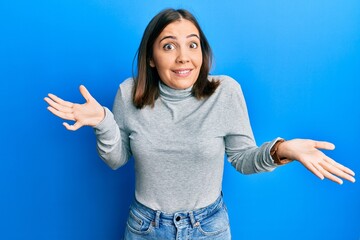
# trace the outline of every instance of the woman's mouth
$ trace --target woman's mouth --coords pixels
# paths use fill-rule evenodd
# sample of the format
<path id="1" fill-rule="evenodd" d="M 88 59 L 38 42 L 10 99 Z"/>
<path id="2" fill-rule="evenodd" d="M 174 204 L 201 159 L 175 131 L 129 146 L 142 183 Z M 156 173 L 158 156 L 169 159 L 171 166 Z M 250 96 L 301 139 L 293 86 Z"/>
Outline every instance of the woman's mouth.
<path id="1" fill-rule="evenodd" d="M 181 77 L 185 77 L 189 76 L 192 70 L 193 69 L 180 69 L 178 70 L 173 70 L 173 71 L 177 76 Z"/>

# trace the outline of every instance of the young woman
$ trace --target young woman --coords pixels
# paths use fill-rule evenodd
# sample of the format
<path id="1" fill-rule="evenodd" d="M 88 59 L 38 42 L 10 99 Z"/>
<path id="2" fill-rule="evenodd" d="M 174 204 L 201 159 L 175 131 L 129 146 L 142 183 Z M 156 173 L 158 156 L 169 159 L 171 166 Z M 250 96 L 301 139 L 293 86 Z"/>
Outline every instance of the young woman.
<path id="1" fill-rule="evenodd" d="M 114 101 L 113 111 L 101 106 L 90 94 L 84 86 L 80 86 L 80 91 L 86 100 L 85 104 L 78 104 L 62 100 L 51 93 L 45 99 L 51 112 L 60 118 L 75 121 L 74 125 L 64 124 L 68 130 L 76 130 L 85 125 L 94 127 L 99 155 L 111 168 L 116 169 L 125 164 L 132 155 L 135 160 L 136 186 L 134 202 L 131 206 L 125 233 L 125 239 L 231 239 L 227 210 L 222 198 L 223 156 L 227 154 L 228 159 L 239 172 L 247 174 L 273 170 L 280 165 L 296 160 L 321 179 L 327 178 L 341 184 L 341 178 L 354 182 L 354 172 L 331 159 L 318 149 L 334 149 L 334 144 L 304 139 L 285 140 L 277 138 L 257 148 L 250 125 L 245 101 L 239 83 L 227 76 L 209 76 L 212 54 L 209 44 L 197 21 L 192 14 L 185 10 L 166 9 L 155 16 L 147 26 L 138 50 L 137 67 L 137 75 L 121 83 Z"/>

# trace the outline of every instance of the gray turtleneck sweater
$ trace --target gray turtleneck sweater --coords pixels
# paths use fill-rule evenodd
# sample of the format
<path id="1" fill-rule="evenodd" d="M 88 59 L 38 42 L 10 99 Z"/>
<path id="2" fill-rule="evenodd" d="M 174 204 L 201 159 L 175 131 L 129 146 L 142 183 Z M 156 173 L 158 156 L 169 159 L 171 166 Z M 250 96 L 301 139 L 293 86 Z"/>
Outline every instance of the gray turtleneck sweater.
<path id="1" fill-rule="evenodd" d="M 191 93 L 191 88 L 183 90 L 177 90 L 170 88 L 162 83 L 159 84 L 160 96 L 155 102 L 154 108 L 148 106 L 138 110 L 133 104 L 132 97 L 133 79 L 127 79 L 120 85 L 114 102 L 113 113 L 105 107 L 106 114 L 105 119 L 94 128 L 97 139 L 97 147 L 100 156 L 112 169 L 116 169 L 126 163 L 130 157 L 134 156 L 136 181 L 135 196 L 138 201 L 152 209 L 172 213 L 183 210 L 192 210 L 204 207 L 214 202 L 221 193 L 225 152 L 228 160 L 241 173 L 248 174 L 272 170 L 277 166 L 273 161 L 270 155 L 270 149 L 278 139 L 265 143 L 261 147 L 257 147 L 251 129 L 246 105 L 240 85 L 234 80 L 227 76 L 209 76 L 209 80 L 217 79 L 221 82 L 218 88 L 210 97 L 203 100 L 197 100 Z"/>

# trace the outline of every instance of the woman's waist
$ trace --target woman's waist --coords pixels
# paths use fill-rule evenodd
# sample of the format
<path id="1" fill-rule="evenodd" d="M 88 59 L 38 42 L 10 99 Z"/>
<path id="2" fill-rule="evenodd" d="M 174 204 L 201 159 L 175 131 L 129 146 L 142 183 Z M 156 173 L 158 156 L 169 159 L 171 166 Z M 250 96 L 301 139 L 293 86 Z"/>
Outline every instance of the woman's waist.
<path id="1" fill-rule="evenodd" d="M 183 222 L 188 224 L 193 223 L 196 221 L 200 221 L 205 218 L 210 216 L 216 212 L 223 207 L 224 203 L 223 200 L 222 193 L 221 191 L 216 195 L 215 200 L 210 201 L 212 202 L 202 207 L 191 209 L 172 211 L 173 212 L 158 210 L 162 208 L 152 208 L 146 205 L 135 198 L 131 206 L 132 210 L 137 212 L 150 221 L 153 221 L 158 218 L 163 223 L 171 224 L 179 223 Z"/>

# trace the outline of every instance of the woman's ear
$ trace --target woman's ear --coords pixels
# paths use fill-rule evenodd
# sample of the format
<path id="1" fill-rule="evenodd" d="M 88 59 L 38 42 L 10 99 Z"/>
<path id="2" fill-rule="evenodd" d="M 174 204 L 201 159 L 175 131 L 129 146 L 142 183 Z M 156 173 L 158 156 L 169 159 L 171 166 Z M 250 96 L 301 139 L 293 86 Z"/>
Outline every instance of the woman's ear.
<path id="1" fill-rule="evenodd" d="M 154 63 L 153 59 L 150 59 L 149 64 L 151 67 L 155 67 L 155 63 Z"/>

